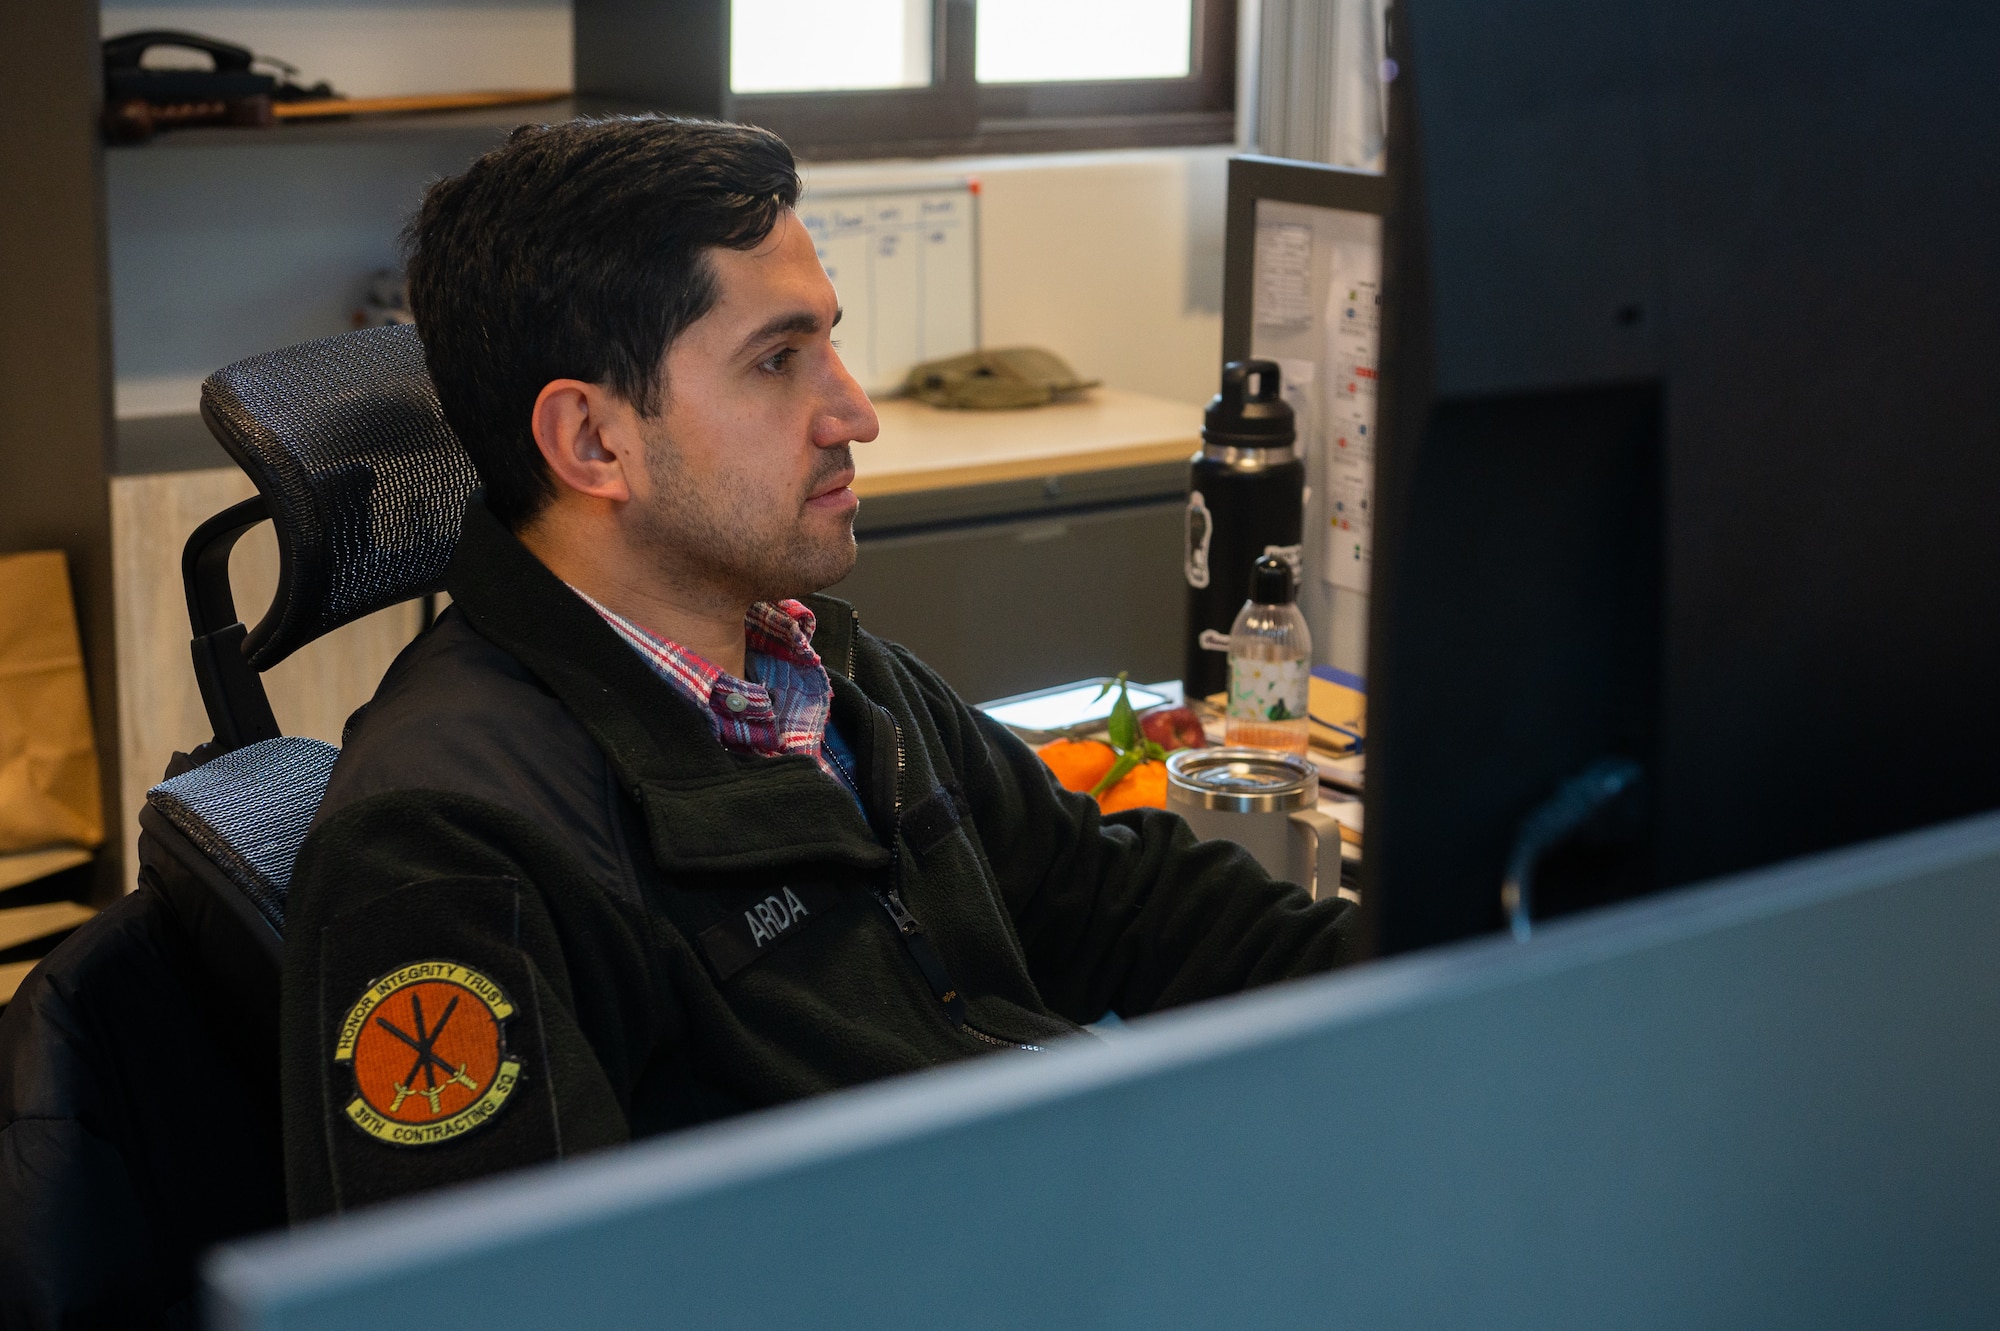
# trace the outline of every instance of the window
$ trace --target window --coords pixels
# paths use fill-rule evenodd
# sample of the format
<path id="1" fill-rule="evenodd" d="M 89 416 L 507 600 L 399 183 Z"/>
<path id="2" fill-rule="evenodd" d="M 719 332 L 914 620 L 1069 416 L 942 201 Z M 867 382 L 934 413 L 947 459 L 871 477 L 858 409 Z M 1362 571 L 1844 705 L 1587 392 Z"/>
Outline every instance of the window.
<path id="1" fill-rule="evenodd" d="M 988 0 L 978 7 L 975 31 L 975 76 L 978 84 L 994 84 L 1188 78 L 1193 66 L 1192 0 L 1005 0 Z"/>
<path id="2" fill-rule="evenodd" d="M 647 0 L 574 0 L 578 98 L 613 110 L 644 106 L 719 116 L 769 126 L 809 158 L 925 155 L 1227 142 L 1234 138 L 1237 0 Z"/>
<path id="3" fill-rule="evenodd" d="M 729 85 L 734 94 L 876 90 L 929 86 L 933 80 L 933 5 L 930 0 L 732 0 L 730 15 Z"/>

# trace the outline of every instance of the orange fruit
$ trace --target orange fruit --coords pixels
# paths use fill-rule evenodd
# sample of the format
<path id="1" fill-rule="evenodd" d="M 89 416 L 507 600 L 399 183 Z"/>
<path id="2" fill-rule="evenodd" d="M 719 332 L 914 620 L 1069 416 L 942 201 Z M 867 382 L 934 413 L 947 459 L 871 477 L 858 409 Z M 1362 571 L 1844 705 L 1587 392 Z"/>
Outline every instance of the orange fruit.
<path id="1" fill-rule="evenodd" d="M 1099 797 L 1100 809 L 1107 814 L 1127 809 L 1142 807 L 1166 808 L 1167 786 L 1167 772 L 1164 762 L 1153 761 L 1140 764 Z"/>
<path id="2" fill-rule="evenodd" d="M 1035 750 L 1063 787 L 1071 791 L 1089 792 L 1116 762 L 1116 754 L 1108 744 L 1095 740 L 1056 739 Z"/>

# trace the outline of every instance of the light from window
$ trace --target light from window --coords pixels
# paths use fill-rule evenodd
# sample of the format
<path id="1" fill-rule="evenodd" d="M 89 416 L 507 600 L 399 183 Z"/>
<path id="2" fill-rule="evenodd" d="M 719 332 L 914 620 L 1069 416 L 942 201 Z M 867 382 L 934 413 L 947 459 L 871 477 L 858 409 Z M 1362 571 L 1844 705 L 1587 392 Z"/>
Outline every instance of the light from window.
<path id="1" fill-rule="evenodd" d="M 733 0 L 731 7 L 730 89 L 738 94 L 857 90 L 928 86 L 932 80 L 931 0 Z"/>
<path id="2" fill-rule="evenodd" d="M 1192 0 L 978 0 L 976 36 L 976 77 L 983 84 L 1186 78 L 1191 72 Z"/>

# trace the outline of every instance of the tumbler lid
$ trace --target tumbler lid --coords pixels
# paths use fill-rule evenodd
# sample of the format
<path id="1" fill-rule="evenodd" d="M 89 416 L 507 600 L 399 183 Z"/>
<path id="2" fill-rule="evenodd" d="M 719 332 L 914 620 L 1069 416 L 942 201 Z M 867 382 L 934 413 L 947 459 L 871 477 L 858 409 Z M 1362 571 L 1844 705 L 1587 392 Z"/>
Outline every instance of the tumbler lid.
<path id="1" fill-rule="evenodd" d="M 1167 757 L 1168 808 L 1194 807 L 1235 812 L 1274 812 L 1315 807 L 1318 797 L 1318 771 L 1307 759 L 1278 751 L 1239 747 L 1183 749 Z"/>
<path id="2" fill-rule="evenodd" d="M 1294 411 L 1281 395 L 1279 365 L 1271 360 L 1255 359 L 1228 363 L 1224 368 L 1220 391 L 1206 407 L 1202 437 L 1206 444 L 1244 448 L 1279 448 L 1292 446 L 1296 440 Z"/>

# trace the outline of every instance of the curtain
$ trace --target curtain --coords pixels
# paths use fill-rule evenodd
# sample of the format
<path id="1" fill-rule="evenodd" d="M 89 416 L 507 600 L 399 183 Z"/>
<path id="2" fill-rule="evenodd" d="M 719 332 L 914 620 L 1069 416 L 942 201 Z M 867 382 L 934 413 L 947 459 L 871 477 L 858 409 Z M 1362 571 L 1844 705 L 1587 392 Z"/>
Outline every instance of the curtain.
<path id="1" fill-rule="evenodd" d="M 1268 155 L 1376 171 L 1384 168 L 1387 91 L 1383 81 L 1387 0 L 1261 0 L 1256 18 L 1255 150 Z"/>

